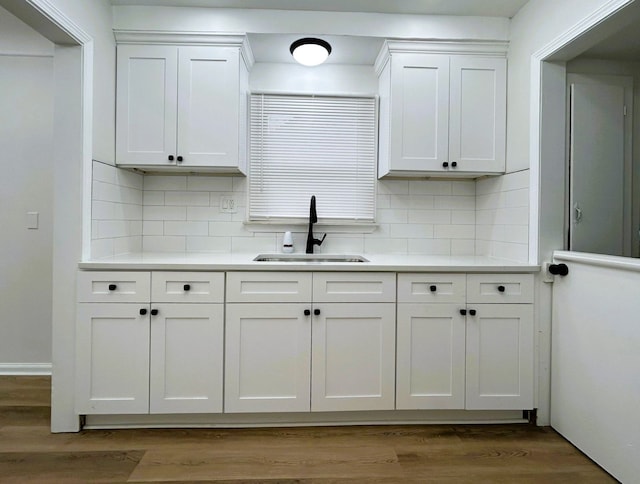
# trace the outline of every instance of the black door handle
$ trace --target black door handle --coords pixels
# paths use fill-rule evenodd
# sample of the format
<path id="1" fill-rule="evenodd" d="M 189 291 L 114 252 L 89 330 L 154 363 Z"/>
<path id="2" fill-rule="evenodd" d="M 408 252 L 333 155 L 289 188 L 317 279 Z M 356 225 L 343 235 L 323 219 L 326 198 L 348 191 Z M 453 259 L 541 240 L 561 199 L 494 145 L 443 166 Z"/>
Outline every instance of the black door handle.
<path id="1" fill-rule="evenodd" d="M 467 314 L 467 310 L 465 309 L 460 309 L 460 314 L 464 316 Z"/>
<path id="2" fill-rule="evenodd" d="M 569 273 L 569 269 L 567 265 L 563 263 L 559 263 L 561 264 L 553 264 L 549 265 L 548 269 L 551 274 L 554 275 L 566 276 Z"/>
<path id="3" fill-rule="evenodd" d="M 183 161 L 183 157 L 181 156 L 177 156 L 177 162 L 179 162 L 179 163 Z"/>
<path id="4" fill-rule="evenodd" d="M 457 162 L 455 161 L 451 163 L 451 165 L 453 168 L 457 167 Z"/>
<path id="5" fill-rule="evenodd" d="M 314 309 L 314 315 L 318 316 L 319 315 L 321 314 L 320 309 Z"/>
<path id="6" fill-rule="evenodd" d="M 448 168 L 449 164 L 448 162 L 443 162 L 442 164 L 443 168 Z"/>
<path id="7" fill-rule="evenodd" d="M 506 288 L 504 287 L 506 286 L 501 285 L 499 286 L 497 287 L 499 288 L 497 288 L 499 292 L 504 293 Z"/>
<path id="8" fill-rule="evenodd" d="M 189 291 L 191 288 L 190 284 L 185 284 L 183 287 L 184 291 Z"/>
<path id="9" fill-rule="evenodd" d="M 174 161 L 174 155 L 169 155 L 168 158 L 169 161 Z"/>
<path id="10" fill-rule="evenodd" d="M 304 315 L 306 316 L 310 316 L 311 315 L 311 311 L 309 309 L 305 309 L 304 311 Z"/>
<path id="11" fill-rule="evenodd" d="M 431 285 L 430 287 L 430 291 L 432 292 L 436 292 L 437 288 L 437 286 L 435 285 Z"/>
<path id="12" fill-rule="evenodd" d="M 141 315 L 145 315 L 147 314 L 147 310 L 146 308 L 142 308 L 139 310 L 139 314 Z"/>
<path id="13" fill-rule="evenodd" d="M 476 315 L 476 311 L 475 309 L 471 309 L 470 311 L 469 309 L 469 313 L 471 316 L 475 316 Z"/>
<path id="14" fill-rule="evenodd" d="M 151 315 L 154 316 L 158 315 L 159 312 L 158 309 L 152 309 L 151 311 Z"/>

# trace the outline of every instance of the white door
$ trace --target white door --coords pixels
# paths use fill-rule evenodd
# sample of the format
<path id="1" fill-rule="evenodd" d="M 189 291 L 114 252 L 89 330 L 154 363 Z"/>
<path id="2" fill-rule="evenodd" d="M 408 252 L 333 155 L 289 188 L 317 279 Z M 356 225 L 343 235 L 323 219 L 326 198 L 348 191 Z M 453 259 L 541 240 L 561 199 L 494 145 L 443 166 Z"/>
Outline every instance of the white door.
<path id="1" fill-rule="evenodd" d="M 158 313 L 151 316 L 150 373 L 150 398 L 149 413 L 222 413 L 223 375 L 223 343 L 224 325 L 222 304 L 160 304 L 154 303 L 151 308 Z"/>
<path id="2" fill-rule="evenodd" d="M 533 408 L 533 365 L 534 357 L 533 304 L 477 304 L 468 307 L 466 333 L 467 352 L 466 365 L 466 410 L 520 410 Z"/>
<path id="3" fill-rule="evenodd" d="M 631 189 L 630 162 L 625 159 L 630 153 L 630 134 L 632 81 L 629 77 L 570 75 L 568 79 L 570 86 L 570 207 L 569 249 L 573 251 L 597 253 L 612 255 L 630 255 L 631 247 L 630 197 Z M 628 113 L 625 119 L 625 105 Z"/>
<path id="4" fill-rule="evenodd" d="M 448 161 L 449 97 L 449 57 L 441 55 L 415 54 L 402 54 L 392 55 L 391 92 L 391 169 L 395 171 L 426 171 L 443 170 L 443 163 Z"/>
<path id="5" fill-rule="evenodd" d="M 80 414 L 143 414 L 149 412 L 149 339 L 150 329 L 148 304 L 124 303 L 80 303 L 77 310 L 76 331 L 76 411 Z"/>
<path id="6" fill-rule="evenodd" d="M 465 409 L 465 317 L 459 312 L 465 305 L 453 304 L 397 304 L 397 328 L 396 409 Z"/>
<path id="7" fill-rule="evenodd" d="M 178 163 L 186 166 L 237 167 L 238 163 L 240 91 L 239 53 L 237 48 L 214 47 L 181 47 L 179 53 L 178 130 Z"/>
<path id="8" fill-rule="evenodd" d="M 449 143 L 449 166 L 451 171 L 470 172 L 505 172 L 506 132 L 506 59 L 463 56 L 452 56 L 450 64 L 450 120 Z"/>
<path id="9" fill-rule="evenodd" d="M 310 410 L 311 316 L 305 314 L 305 309 L 310 310 L 311 304 L 246 303 L 246 304 L 226 304 L 225 365 L 225 412 L 294 412 Z"/>
<path id="10" fill-rule="evenodd" d="M 176 112 L 178 69 L 177 60 L 178 50 L 175 46 L 120 45 L 117 50 L 116 136 L 116 160 L 118 164 L 129 165 L 174 165 L 176 156 Z"/>
<path id="11" fill-rule="evenodd" d="M 323 303 L 314 305 L 313 330 L 311 409 L 315 411 L 375 410 L 390 410 L 394 409 L 395 390 L 395 303 Z"/>

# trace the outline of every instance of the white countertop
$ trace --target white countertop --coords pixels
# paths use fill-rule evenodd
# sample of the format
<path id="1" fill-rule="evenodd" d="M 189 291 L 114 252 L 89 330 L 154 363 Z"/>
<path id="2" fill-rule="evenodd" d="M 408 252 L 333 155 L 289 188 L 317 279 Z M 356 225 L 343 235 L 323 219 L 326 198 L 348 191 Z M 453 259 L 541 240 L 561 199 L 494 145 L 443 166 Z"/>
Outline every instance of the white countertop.
<path id="1" fill-rule="evenodd" d="M 198 271 L 241 271 L 254 270 L 277 271 L 377 271 L 402 272 L 539 272 L 540 266 L 480 256 L 449 256 L 370 254 L 361 254 L 370 262 L 310 262 L 306 261 L 284 262 L 257 262 L 253 260 L 258 254 L 198 253 L 132 253 L 102 259 L 83 261 L 79 263 L 79 268 L 90 270 L 175 270 Z M 319 253 L 323 256 L 330 255 Z"/>

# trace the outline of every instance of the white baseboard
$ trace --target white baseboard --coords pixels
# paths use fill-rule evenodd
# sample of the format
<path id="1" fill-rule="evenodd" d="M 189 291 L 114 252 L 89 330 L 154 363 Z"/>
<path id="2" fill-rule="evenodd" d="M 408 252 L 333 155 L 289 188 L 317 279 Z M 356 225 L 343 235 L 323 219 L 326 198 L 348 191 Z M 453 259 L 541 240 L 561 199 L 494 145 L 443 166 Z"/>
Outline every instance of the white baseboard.
<path id="1" fill-rule="evenodd" d="M 52 363 L 0 363 L 0 375 L 22 375 L 26 376 L 43 375 L 51 375 L 52 371 Z"/>

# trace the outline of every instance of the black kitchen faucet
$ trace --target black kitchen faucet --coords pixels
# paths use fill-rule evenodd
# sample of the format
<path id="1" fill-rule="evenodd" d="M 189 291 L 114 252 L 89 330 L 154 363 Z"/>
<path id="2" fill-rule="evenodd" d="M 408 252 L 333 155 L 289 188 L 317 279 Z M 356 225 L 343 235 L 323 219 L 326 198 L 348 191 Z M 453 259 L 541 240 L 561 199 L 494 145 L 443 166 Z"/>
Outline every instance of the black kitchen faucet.
<path id="1" fill-rule="evenodd" d="M 321 245 L 325 239 L 327 234 L 325 233 L 321 239 L 315 239 L 313 235 L 313 224 L 318 222 L 316 207 L 316 201 L 315 196 L 311 196 L 310 207 L 309 224 L 308 235 L 306 245 L 306 254 L 314 254 L 314 245 Z"/>

